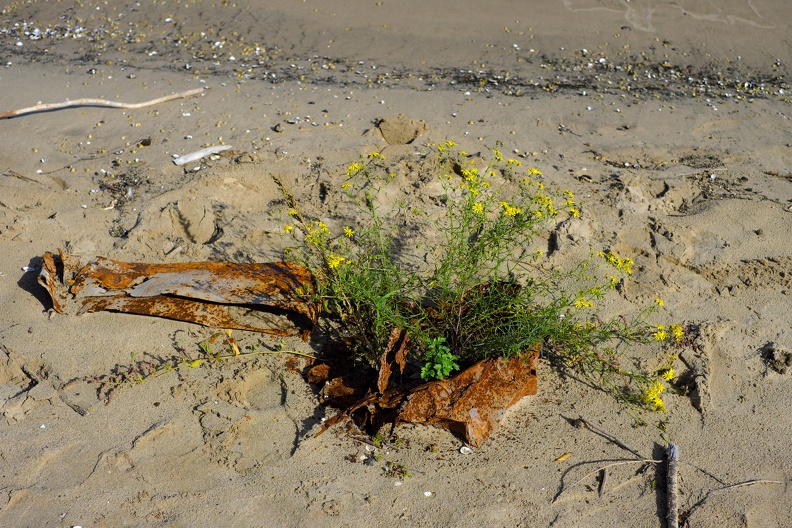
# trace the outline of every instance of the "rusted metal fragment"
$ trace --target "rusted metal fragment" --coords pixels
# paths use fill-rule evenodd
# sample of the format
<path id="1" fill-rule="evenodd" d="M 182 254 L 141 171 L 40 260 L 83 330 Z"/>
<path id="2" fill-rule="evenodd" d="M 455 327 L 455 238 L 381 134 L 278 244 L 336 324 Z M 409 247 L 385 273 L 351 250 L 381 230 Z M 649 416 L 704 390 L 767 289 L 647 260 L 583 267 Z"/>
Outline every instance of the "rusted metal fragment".
<path id="1" fill-rule="evenodd" d="M 453 377 L 421 385 L 412 390 L 401 407 L 396 422 L 433 425 L 443 428 L 465 438 L 468 443 L 479 447 L 500 422 L 507 409 L 526 395 L 537 394 L 537 373 L 538 349 L 534 349 L 525 357 L 514 357 L 508 360 L 496 358 L 479 362 Z"/>
<path id="2" fill-rule="evenodd" d="M 404 329 L 397 328 L 393 328 L 390 333 L 389 340 L 387 347 L 381 358 L 381 364 L 377 384 L 377 388 L 380 393 L 384 393 L 388 387 L 393 370 L 394 365 L 398 367 L 400 374 L 403 374 L 409 349 L 409 337 Z"/>
<path id="3" fill-rule="evenodd" d="M 292 263 L 244 263 L 208 262 L 163 264 L 123 263 L 99 256 L 81 268 L 75 257 L 65 255 L 61 250 L 60 259 L 63 269 L 59 270 L 55 255 L 45 253 L 39 281 L 51 295 L 54 309 L 61 313 L 77 314 L 104 310 L 162 317 L 222 328 L 248 330 L 283 336 L 298 334 L 307 339 L 316 323 L 320 306 L 307 300 L 314 291 L 312 275 L 305 267 Z"/>
<path id="4" fill-rule="evenodd" d="M 324 423 L 320 433 L 338 423 L 351 418 L 360 426 L 374 433 L 383 425 L 391 423 L 394 427 L 401 423 L 425 424 L 443 428 L 462 438 L 471 445 L 480 446 L 499 424 L 506 410 L 524 396 L 537 394 L 537 366 L 540 349 L 538 345 L 522 356 L 507 360 L 500 358 L 480 361 L 451 378 L 422 384 L 417 386 L 403 386 L 377 393 L 371 392 L 365 393 L 362 387 L 348 383 L 345 377 L 334 378 L 327 381 L 322 393 L 327 402 L 343 407 L 356 395 L 359 399 Z"/>

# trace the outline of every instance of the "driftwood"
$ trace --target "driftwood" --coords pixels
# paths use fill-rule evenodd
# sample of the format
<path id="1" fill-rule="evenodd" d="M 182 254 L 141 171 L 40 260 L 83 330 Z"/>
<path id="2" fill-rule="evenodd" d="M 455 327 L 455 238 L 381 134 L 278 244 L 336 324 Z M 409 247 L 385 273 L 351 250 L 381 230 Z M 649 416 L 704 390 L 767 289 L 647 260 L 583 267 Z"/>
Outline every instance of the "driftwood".
<path id="1" fill-rule="evenodd" d="M 678 506 L 677 483 L 677 465 L 679 461 L 679 451 L 677 446 L 670 442 L 667 447 L 666 454 L 667 459 L 666 474 L 667 511 L 666 516 L 668 528 L 678 528 Z"/>
<path id="2" fill-rule="evenodd" d="M 176 99 L 184 98 L 199 94 L 203 92 L 203 88 L 197 88 L 191 90 L 166 96 L 145 102 L 137 103 L 124 103 L 91 98 L 86 98 L 58 103 L 45 104 L 41 104 L 31 107 L 4 112 L 0 114 L 0 119 L 38 112 L 55 110 L 72 107 L 85 106 L 92 106 L 109 107 L 127 109 L 137 109 L 151 106 Z"/>

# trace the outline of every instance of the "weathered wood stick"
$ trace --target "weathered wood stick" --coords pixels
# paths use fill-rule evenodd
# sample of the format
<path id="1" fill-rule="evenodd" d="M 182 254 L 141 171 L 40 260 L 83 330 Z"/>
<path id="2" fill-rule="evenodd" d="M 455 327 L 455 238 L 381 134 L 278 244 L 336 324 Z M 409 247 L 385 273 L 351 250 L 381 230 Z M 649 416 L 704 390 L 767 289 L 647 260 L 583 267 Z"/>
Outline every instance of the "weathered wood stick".
<path id="1" fill-rule="evenodd" d="M 204 92 L 202 87 L 191 90 L 140 103 L 124 103 L 104 100 L 102 99 L 84 98 L 60 103 L 41 104 L 31 107 L 0 113 L 0 119 L 26 114 L 43 111 L 54 110 L 71 107 L 88 105 L 129 109 L 137 109 L 155 105 L 161 103 L 176 99 L 189 97 Z"/>
<path id="2" fill-rule="evenodd" d="M 667 511 L 667 524 L 668 528 L 678 528 L 678 513 L 677 480 L 677 465 L 679 461 L 679 450 L 675 444 L 669 443 L 666 451 L 667 459 L 666 477 Z"/>

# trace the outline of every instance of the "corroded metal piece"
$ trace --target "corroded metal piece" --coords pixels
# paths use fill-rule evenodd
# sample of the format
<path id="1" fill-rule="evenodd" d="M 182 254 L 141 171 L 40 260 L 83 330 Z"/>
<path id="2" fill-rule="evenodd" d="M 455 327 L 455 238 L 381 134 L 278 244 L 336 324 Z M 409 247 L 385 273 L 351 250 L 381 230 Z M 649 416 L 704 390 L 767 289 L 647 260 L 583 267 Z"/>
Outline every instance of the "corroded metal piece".
<path id="1" fill-rule="evenodd" d="M 447 379 L 431 382 L 417 387 L 408 395 L 397 416 L 397 422 L 433 425 L 446 429 L 463 438 L 472 446 L 480 446 L 500 422 L 508 408 L 525 396 L 537 394 L 537 364 L 539 352 L 537 347 L 525 357 L 514 357 L 508 360 L 497 358 L 478 362 L 455 376 Z"/>
<path id="2" fill-rule="evenodd" d="M 98 257 L 81 267 L 78 258 L 60 252 L 60 269 L 55 255 L 46 252 L 38 281 L 49 292 L 56 312 L 74 314 L 101 311 L 110 311 L 157 316 L 222 328 L 248 330 L 283 336 L 298 334 L 307 339 L 317 321 L 320 306 L 310 300 L 314 292 L 313 277 L 304 266 L 288 262 L 261 263 L 202 262 L 161 264 L 129 263 Z"/>
<path id="3" fill-rule="evenodd" d="M 326 403 L 345 408 L 324 423 L 320 433 L 336 424 L 351 418 L 366 428 L 376 431 L 381 425 L 407 423 L 432 425 L 446 429 L 463 439 L 472 446 L 480 446 L 499 424 L 508 408 L 525 396 L 538 393 L 537 368 L 540 346 L 536 345 L 524 354 L 509 359 L 497 358 L 479 361 L 455 376 L 414 386 L 400 386 L 380 392 L 373 392 L 350 376 L 331 377 L 332 369 L 313 367 L 309 372 L 313 383 L 325 383 L 321 393 Z M 387 369 L 388 377 L 393 368 L 382 361 L 378 386 L 382 386 L 383 371 Z M 391 337 L 390 351 L 401 350 L 393 333 Z"/>

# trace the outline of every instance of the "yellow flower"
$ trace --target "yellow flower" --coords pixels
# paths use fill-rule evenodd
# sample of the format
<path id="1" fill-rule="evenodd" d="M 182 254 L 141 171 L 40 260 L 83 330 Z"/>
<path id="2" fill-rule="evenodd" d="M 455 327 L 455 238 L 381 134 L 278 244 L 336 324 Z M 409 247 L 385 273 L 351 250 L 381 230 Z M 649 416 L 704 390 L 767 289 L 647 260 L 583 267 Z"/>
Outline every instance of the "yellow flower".
<path id="1" fill-rule="evenodd" d="M 288 210 L 288 215 L 291 216 L 295 216 L 298 214 L 297 210 L 292 208 Z"/>
<path id="2" fill-rule="evenodd" d="M 353 163 L 348 166 L 348 170 L 346 174 L 347 177 L 350 178 L 364 169 L 363 165 L 357 162 Z"/>
<path id="3" fill-rule="evenodd" d="M 542 172 L 537 169 L 533 167 L 530 167 L 527 172 L 531 176 L 542 176 Z"/>
<path id="4" fill-rule="evenodd" d="M 343 190 L 348 190 L 351 186 L 351 182 L 347 181 L 348 182 L 344 182 L 341 186 Z"/>
<path id="5" fill-rule="evenodd" d="M 511 165 L 522 166 L 522 165 L 521 161 L 513 159 L 509 159 L 508 158 L 507 163 Z"/>
<path id="6" fill-rule="evenodd" d="M 655 381 L 653 385 L 645 389 L 641 396 L 641 400 L 645 403 L 652 405 L 654 409 L 659 412 L 666 412 L 666 406 L 660 396 L 666 388 L 658 381 Z"/>
<path id="7" fill-rule="evenodd" d="M 347 260 L 343 256 L 335 255 L 331 254 L 327 259 L 327 264 L 330 269 L 336 269 L 339 265 Z"/>
<path id="8" fill-rule="evenodd" d="M 479 202 L 475 202 L 472 207 L 472 211 L 475 213 L 480 214 L 483 212 L 483 204 Z"/>
<path id="9" fill-rule="evenodd" d="M 503 208 L 503 213 L 505 216 L 514 217 L 521 213 L 521 208 L 517 207 L 511 205 L 507 202 L 504 201 L 499 203 L 499 206 Z"/>
<path id="10" fill-rule="evenodd" d="M 654 338 L 658 341 L 665 341 L 668 336 L 668 335 L 663 325 L 659 324 L 656 326 L 657 330 L 653 333 Z"/>
<path id="11" fill-rule="evenodd" d="M 597 256 L 603 257 L 607 263 L 629 275 L 633 274 L 632 273 L 632 267 L 634 262 L 631 258 L 621 259 L 614 253 L 611 251 L 606 252 L 598 252 Z"/>
<path id="12" fill-rule="evenodd" d="M 289 233 L 293 230 L 293 226 L 291 225 L 285 225 L 284 227 L 284 231 L 287 233 Z"/>
<path id="13" fill-rule="evenodd" d="M 627 275 L 632 275 L 632 266 L 635 262 L 630 258 L 625 258 L 622 264 L 622 268 Z"/>
<path id="14" fill-rule="evenodd" d="M 595 305 L 591 301 L 584 299 L 580 298 L 575 301 L 575 307 L 578 308 L 591 308 Z"/>
<path id="15" fill-rule="evenodd" d="M 659 375 L 665 380 L 671 382 L 675 374 L 673 368 L 669 366 L 670 367 L 664 367 L 666 368 L 660 370 Z"/>
<path id="16" fill-rule="evenodd" d="M 579 217 L 580 213 L 581 212 L 577 209 L 575 208 L 570 208 L 569 211 L 570 215 L 574 218 L 575 218 Z"/>
<path id="17" fill-rule="evenodd" d="M 317 246 L 322 246 L 325 242 L 326 237 L 330 232 L 328 227 L 322 221 L 311 221 L 307 226 L 307 233 L 305 237 L 305 241 L 310 244 Z"/>
<path id="18" fill-rule="evenodd" d="M 664 303 L 662 299 L 660 298 L 656 298 L 655 301 L 656 305 L 660 307 L 663 307 L 664 305 Z"/>
<path id="19" fill-rule="evenodd" d="M 354 231 L 351 227 L 347 226 L 345 226 L 343 230 L 345 236 L 350 237 L 351 237 L 354 235 Z"/>
<path id="20" fill-rule="evenodd" d="M 370 159 L 380 159 L 384 161 L 386 159 L 378 152 L 373 152 L 368 155 L 369 160 Z"/>
<path id="21" fill-rule="evenodd" d="M 678 324 L 673 324 L 669 326 L 675 342 L 679 342 L 683 339 L 685 334 L 684 330 L 682 326 Z"/>

